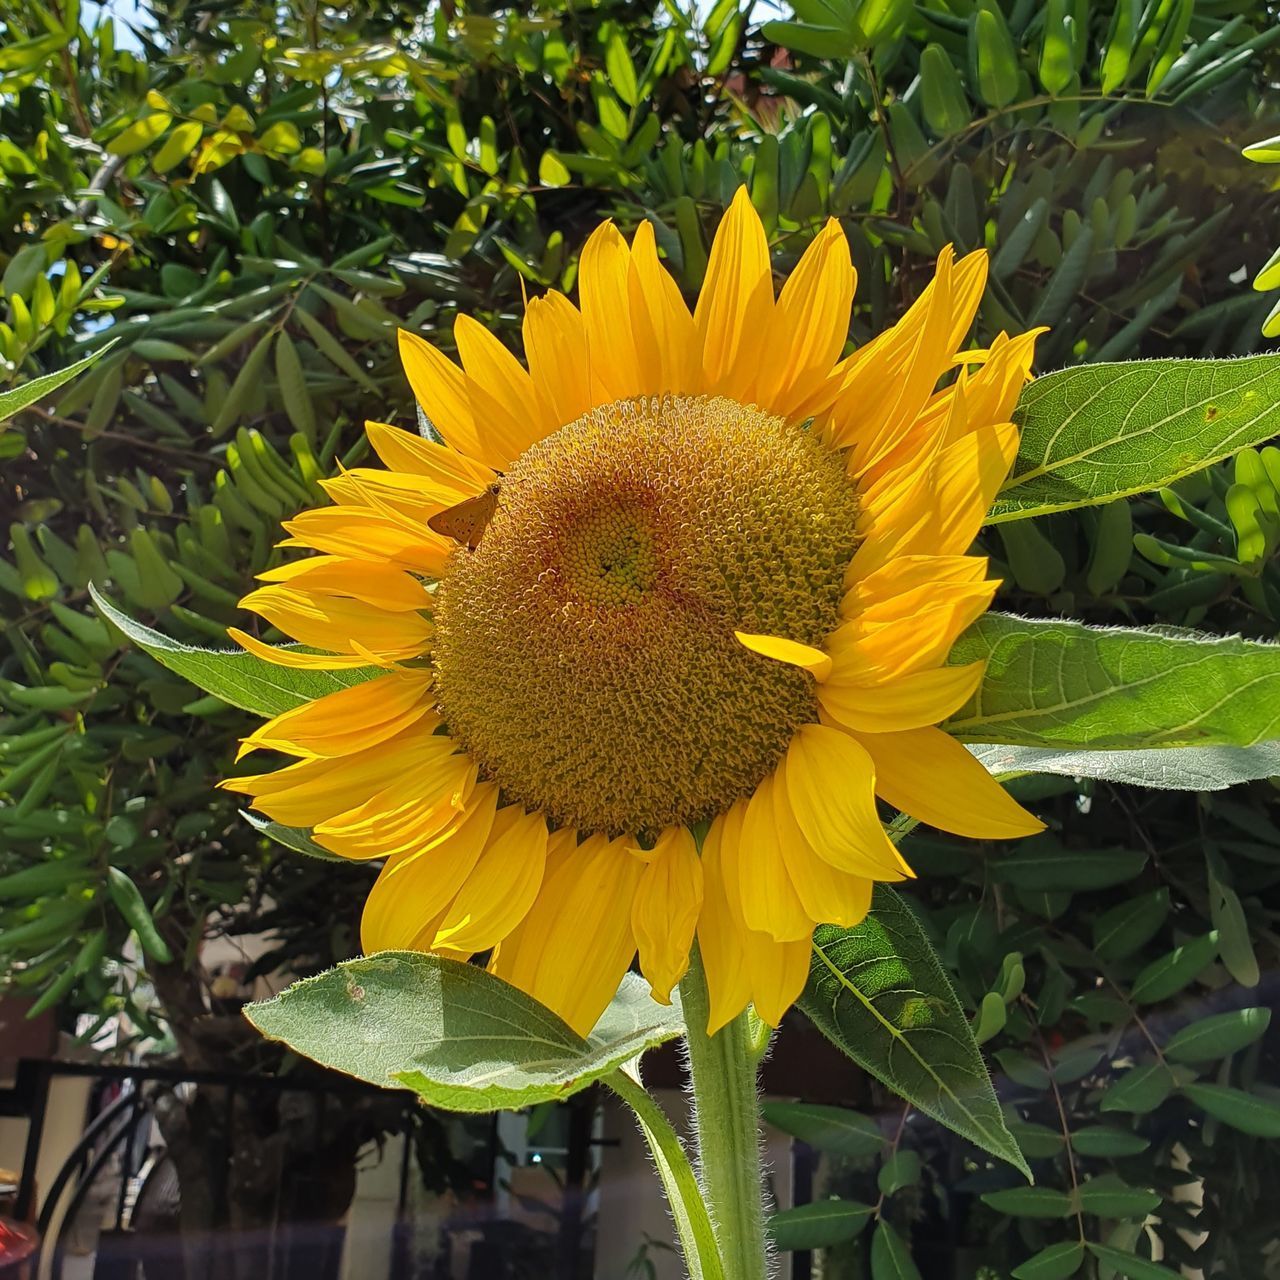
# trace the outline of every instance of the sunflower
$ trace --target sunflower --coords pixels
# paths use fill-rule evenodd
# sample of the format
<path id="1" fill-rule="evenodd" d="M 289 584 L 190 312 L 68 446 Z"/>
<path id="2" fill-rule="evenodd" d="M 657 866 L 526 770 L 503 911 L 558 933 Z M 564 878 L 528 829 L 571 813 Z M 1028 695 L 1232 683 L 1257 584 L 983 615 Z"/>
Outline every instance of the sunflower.
<path id="1" fill-rule="evenodd" d="M 266 748 L 295 758 L 283 768 L 226 782 L 278 823 L 311 829 L 316 843 L 349 859 L 386 859 L 362 913 L 365 950 L 409 948 L 468 958 L 487 952 L 489 969 L 555 1010 L 583 1035 L 592 1027 L 636 957 L 656 999 L 666 1003 L 699 944 L 715 1031 L 751 1003 L 774 1026 L 804 985 L 815 923 L 855 924 L 867 913 L 873 883 L 912 875 L 882 827 L 876 799 L 949 833 L 1002 840 L 1041 829 L 939 725 L 975 693 L 983 665 L 946 665 L 954 638 L 991 604 L 986 559 L 966 554 L 1017 449 L 1010 413 L 1031 366 L 1034 332 L 957 354 L 984 290 L 986 255 L 941 253 L 933 280 L 899 323 L 844 359 L 855 278 L 845 237 L 834 219 L 815 237 L 776 298 L 765 231 L 742 189 L 721 223 L 693 313 L 659 259 L 652 226 L 642 223 L 630 244 L 606 221 L 582 249 L 577 306 L 557 291 L 529 301 L 522 324 L 526 366 L 478 321 L 461 314 L 453 328 L 460 366 L 413 333 L 399 335 L 405 371 L 435 439 L 370 422 L 367 437 L 385 468 L 355 468 L 325 483 L 334 504 L 288 520 L 286 546 L 318 553 L 269 571 L 243 604 L 305 647 L 278 649 L 236 630 L 239 644 L 274 663 L 325 670 L 374 665 L 382 673 L 274 718 L 244 740 L 243 753 Z M 438 531 L 458 508 L 475 527 L 460 542 Z"/>

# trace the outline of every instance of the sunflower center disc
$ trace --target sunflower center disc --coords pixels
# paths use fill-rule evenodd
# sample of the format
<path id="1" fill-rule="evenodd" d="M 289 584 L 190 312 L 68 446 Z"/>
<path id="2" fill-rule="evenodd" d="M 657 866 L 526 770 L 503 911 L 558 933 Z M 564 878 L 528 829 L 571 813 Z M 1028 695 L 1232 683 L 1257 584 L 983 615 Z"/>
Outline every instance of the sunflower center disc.
<path id="1" fill-rule="evenodd" d="M 811 675 L 748 651 L 733 632 L 776 634 L 817 646 L 836 625 L 843 575 L 857 545 L 857 499 L 840 457 L 800 427 L 724 398 L 663 397 L 621 401 L 592 411 L 526 451 L 503 477 L 497 509 L 475 552 L 457 551 L 436 593 L 434 660 L 440 707 L 450 732 L 500 786 L 505 800 L 545 811 L 553 822 L 586 831 L 645 834 L 711 817 L 750 792 L 777 765 L 796 727 L 818 717 Z"/>

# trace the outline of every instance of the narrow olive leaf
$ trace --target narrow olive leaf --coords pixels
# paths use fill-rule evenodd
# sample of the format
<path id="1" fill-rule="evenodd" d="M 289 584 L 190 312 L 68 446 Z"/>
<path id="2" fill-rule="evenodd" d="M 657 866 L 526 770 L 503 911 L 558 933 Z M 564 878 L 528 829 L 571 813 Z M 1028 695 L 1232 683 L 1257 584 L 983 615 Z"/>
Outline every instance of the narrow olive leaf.
<path id="1" fill-rule="evenodd" d="M 1128 1252 L 1108 1246 L 1089 1242 L 1086 1246 L 1090 1253 L 1100 1261 L 1106 1263 L 1129 1280 L 1181 1280 L 1180 1274 L 1161 1265 Z"/>
<path id="2" fill-rule="evenodd" d="M 1151 1145 L 1148 1140 L 1133 1132 L 1103 1125 L 1094 1125 L 1075 1130 L 1071 1134 L 1072 1148 L 1081 1155 L 1112 1158 L 1139 1154 Z"/>
<path id="3" fill-rule="evenodd" d="M 1070 1240 L 1051 1245 L 1042 1250 L 1027 1261 L 1014 1268 L 1011 1274 L 1015 1280 L 1067 1280 L 1078 1271 L 1085 1257 L 1084 1245 L 1079 1240 Z"/>
<path id="4" fill-rule="evenodd" d="M 1051 373 L 1032 382 L 1023 391 L 1013 415 L 1023 431 L 1018 457 L 993 507 L 991 522 L 1023 519 L 1049 512 L 1105 503 L 1113 499 L 1155 489 L 1280 433 L 1280 355 L 1271 354 L 1242 359 L 1201 360 L 1177 359 L 1083 365 Z"/>
<path id="5" fill-rule="evenodd" d="M 319 975 L 294 984 L 272 1000 L 247 1007 L 246 1015 L 259 1031 L 326 1066 L 382 1087 L 411 1089 L 430 1104 L 454 1111 L 479 1112 L 518 1108 L 567 1097 L 607 1075 L 647 1049 L 681 1035 L 683 1024 L 678 1003 L 664 1008 L 650 998 L 647 982 L 629 974 L 590 1036 L 583 1040 L 554 1013 L 516 988 L 476 966 L 422 953 L 389 951 L 345 962 Z"/>
<path id="6" fill-rule="evenodd" d="M 1018 1187 L 984 1193 L 981 1198 L 990 1207 L 1002 1214 L 1014 1217 L 1030 1217 L 1051 1219 L 1068 1217 L 1072 1212 L 1072 1201 L 1067 1192 L 1048 1186 Z"/>
<path id="7" fill-rule="evenodd" d="M 120 868 L 112 866 L 107 869 L 107 888 L 112 901 L 133 930 L 145 954 L 162 963 L 170 963 L 173 957 L 168 946 L 160 936 L 138 888 L 131 878 Z"/>
<path id="8" fill-rule="evenodd" d="M 1104 1112 L 1113 1111 L 1146 1114 L 1156 1109 L 1166 1100 L 1174 1088 L 1176 1081 L 1168 1068 L 1160 1063 L 1133 1067 L 1116 1082 L 1111 1084 L 1103 1094 L 1099 1108 Z"/>
<path id="9" fill-rule="evenodd" d="M 211 693 L 231 705 L 265 716 L 274 716 L 309 701 L 381 674 L 376 667 L 363 667 L 332 670 L 301 669 L 278 666 L 245 651 L 203 649 L 184 645 L 134 620 L 114 606 L 91 583 L 89 591 L 100 613 L 151 657 L 207 693 Z"/>
<path id="10" fill-rule="evenodd" d="M 1083 1212 L 1106 1218 L 1121 1218 L 1144 1217 L 1161 1203 L 1162 1197 L 1157 1193 L 1148 1189 L 1131 1186 L 1114 1173 L 1106 1173 L 1090 1179 L 1081 1185 L 1078 1194 L 1080 1207 Z"/>
<path id="11" fill-rule="evenodd" d="M 997 775 L 1042 774 L 1094 779 L 1156 789 L 1199 791 L 1224 790 L 1240 784 L 1280 775 L 1280 740 L 1272 740 L 1245 747 L 1222 746 L 1108 750 L 1033 747 L 975 743 L 968 748 L 990 772 Z"/>
<path id="12" fill-rule="evenodd" d="M 1020 843 L 1012 854 L 991 863 L 992 875 L 1001 882 L 1033 890 L 1084 890 L 1105 888 L 1124 883 L 1136 877 L 1148 861 L 1146 853 L 1140 850 L 1080 850 L 1064 848 L 1053 837 L 1041 836 Z"/>
<path id="13" fill-rule="evenodd" d="M 930 943 L 906 902 L 886 885 L 876 885 L 869 917 L 850 929 L 822 925 L 815 933 L 810 975 L 798 1006 L 844 1054 L 922 1111 L 1030 1177 L 1028 1167 L 1005 1122 L 967 1018 Z"/>
<path id="14" fill-rule="evenodd" d="M 72 379 L 95 363 L 113 347 L 118 339 L 114 339 L 92 354 L 64 368 L 31 380 L 16 387 L 0 392 L 0 429 L 9 418 L 38 401 Z"/>
<path id="15" fill-rule="evenodd" d="M 1182 1088 L 1183 1095 L 1207 1113 L 1225 1124 L 1246 1134 L 1269 1139 L 1280 1138 L 1280 1103 L 1254 1095 L 1233 1087 L 1204 1083 L 1187 1083 Z"/>
<path id="16" fill-rule="evenodd" d="M 876 1121 L 848 1109 L 817 1104 L 768 1101 L 763 1106 L 763 1116 L 766 1122 L 819 1150 L 854 1158 L 865 1158 L 878 1155 L 885 1142 L 885 1137 Z"/>
<path id="17" fill-rule="evenodd" d="M 1094 921 L 1094 950 L 1105 961 L 1120 959 L 1134 953 L 1153 937 L 1166 920 L 1170 907 L 1170 896 L 1167 888 L 1162 888 L 1121 903 L 1105 912 Z"/>
<path id="18" fill-rule="evenodd" d="M 905 1242 L 894 1227 L 882 1217 L 877 1223 L 872 1240 L 870 1256 L 871 1266 L 871 1280 L 921 1280 L 919 1271 L 915 1265 Z"/>
<path id="19" fill-rule="evenodd" d="M 1129 994 L 1135 1003 L 1144 1004 L 1155 1003 L 1175 995 L 1191 983 L 1217 957 L 1218 935 L 1215 930 L 1207 934 L 1189 941 L 1144 967 L 1133 981 Z"/>
<path id="20" fill-rule="evenodd" d="M 871 1206 L 854 1201 L 834 1199 L 816 1202 L 777 1212 L 770 1217 L 767 1228 L 775 1247 L 781 1251 L 808 1250 L 831 1247 L 853 1239 L 863 1231 L 873 1210 Z"/>
<path id="21" fill-rule="evenodd" d="M 1190 1063 L 1219 1060 L 1246 1047 L 1265 1034 L 1271 1019 L 1271 1010 L 1260 1007 L 1250 1007 L 1204 1018 L 1181 1029 L 1172 1036 L 1164 1047 L 1164 1055 L 1173 1061 Z"/>
<path id="22" fill-rule="evenodd" d="M 1101 750 L 1161 747 L 1249 746 L 1280 739 L 1280 646 L 1227 637 L 1118 628 L 1095 628 L 1069 621 L 1023 619 L 992 613 L 961 635 L 950 656 L 951 663 L 987 662 L 985 674 L 973 698 L 942 727 L 956 737 L 971 742 Z"/>

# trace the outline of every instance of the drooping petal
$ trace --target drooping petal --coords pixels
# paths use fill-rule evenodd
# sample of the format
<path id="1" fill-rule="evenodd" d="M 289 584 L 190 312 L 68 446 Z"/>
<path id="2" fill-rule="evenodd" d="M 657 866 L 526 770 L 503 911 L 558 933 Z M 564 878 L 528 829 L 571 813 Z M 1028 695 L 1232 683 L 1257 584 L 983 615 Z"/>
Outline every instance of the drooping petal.
<path id="1" fill-rule="evenodd" d="M 803 725 L 792 739 L 785 762 L 784 775 L 788 807 L 813 849 L 835 868 L 874 880 L 900 880 L 913 874 L 883 830 L 875 805 L 876 776 L 872 757 L 856 740 L 832 726 Z"/>
<path id="2" fill-rule="evenodd" d="M 722 857 L 726 885 L 732 907 L 735 893 L 743 924 L 747 929 L 766 933 L 776 940 L 786 941 L 810 935 L 814 922 L 806 912 L 788 872 L 773 815 L 775 777 L 771 775 L 760 782 L 747 804 L 736 840 L 731 826 L 723 834 Z"/>
<path id="3" fill-rule="evenodd" d="M 639 954 L 641 970 L 650 982 L 654 999 L 663 1004 L 670 1004 L 670 993 L 688 968 L 690 952 L 703 898 L 703 871 L 693 836 L 685 826 L 664 829 L 650 854 L 633 901 L 632 927 Z"/>
<path id="4" fill-rule="evenodd" d="M 766 934 L 748 931 L 743 936 L 745 965 L 751 983 L 753 1004 L 761 1019 L 771 1027 L 777 1027 L 786 1011 L 796 1001 L 803 990 L 809 974 L 812 949 L 812 928 L 806 935 L 797 939 L 777 942 Z"/>
<path id="5" fill-rule="evenodd" d="M 374 563 L 383 563 L 437 577 L 442 573 L 454 548 L 451 541 L 432 532 L 424 525 L 416 525 L 372 509 L 335 506 L 307 510 L 283 523 L 283 528 L 295 537 L 298 544 L 331 554 Z"/>
<path id="6" fill-rule="evenodd" d="M 821 857 L 800 827 L 792 809 L 787 787 L 783 779 L 787 767 L 784 759 L 774 789 L 773 814 L 787 871 L 806 913 L 814 923 L 828 922 L 846 927 L 859 923 L 865 916 L 870 905 L 872 882 L 865 874 L 857 875 L 837 869 L 831 862 Z"/>
<path id="7" fill-rule="evenodd" d="M 361 918 L 361 945 L 366 953 L 394 949 L 427 950 L 433 940 L 441 917 L 481 856 L 494 824 L 498 795 L 496 786 L 487 782 L 478 787 L 467 810 L 455 824 L 420 848 L 388 859 L 367 899 Z"/>
<path id="8" fill-rule="evenodd" d="M 548 869 L 540 894 L 520 927 L 502 943 L 492 965 L 493 971 L 554 1010 L 579 1034 L 586 1036 L 614 995 L 637 950 L 631 926 L 632 904 L 645 864 L 628 850 L 628 840 L 594 835 Z"/>
<path id="9" fill-rule="evenodd" d="M 382 563 L 352 560 L 346 557 L 321 554 L 294 561 L 257 574 L 259 581 L 280 584 L 286 583 L 309 594 L 348 597 L 376 608 L 395 612 L 429 610 L 433 601 L 420 580 L 407 571 Z"/>
<path id="10" fill-rule="evenodd" d="M 367 654 L 308 653 L 285 647 L 268 645 L 238 628 L 228 626 L 227 633 L 229 638 L 255 656 L 279 666 L 296 669 L 313 670 L 334 670 L 356 668 L 370 665 Z"/>
<path id="11" fill-rule="evenodd" d="M 490 949 L 502 941 L 528 914 L 542 885 L 548 840 L 546 821 L 540 813 L 526 813 L 520 806 L 509 805 L 497 811 L 489 839 L 480 857 L 442 917 L 431 947 L 469 954 Z"/>
<path id="12" fill-rule="evenodd" d="M 1018 804 L 964 746 L 939 728 L 927 727 L 903 732 L 864 735 L 858 739 L 876 763 L 875 791 L 894 807 L 940 830 L 978 839 L 1012 839 L 1043 831 L 1044 824 Z"/>
<path id="13" fill-rule="evenodd" d="M 739 1014 L 751 1000 L 751 984 L 746 967 L 741 928 L 730 911 L 721 866 L 721 842 L 725 821 L 724 816 L 718 816 L 711 824 L 703 843 L 702 862 L 704 886 L 703 903 L 697 926 L 697 939 L 709 994 L 709 1013 L 708 1034 L 714 1034 Z"/>

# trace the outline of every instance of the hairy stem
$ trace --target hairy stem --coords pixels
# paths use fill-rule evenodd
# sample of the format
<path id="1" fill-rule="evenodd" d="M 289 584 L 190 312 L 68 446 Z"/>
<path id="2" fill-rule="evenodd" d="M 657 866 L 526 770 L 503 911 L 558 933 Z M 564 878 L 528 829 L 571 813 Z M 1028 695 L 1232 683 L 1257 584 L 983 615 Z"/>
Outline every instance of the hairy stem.
<path id="1" fill-rule="evenodd" d="M 687 1048 L 697 1131 L 700 1177 L 719 1245 L 726 1275 L 734 1280 L 767 1280 L 769 1264 L 765 1227 L 764 1188 L 760 1143 L 760 1106 L 757 1075 L 758 1053 L 746 1011 L 714 1035 L 706 1034 L 710 1001 L 700 957 L 695 948 L 690 969 L 680 987 L 687 1032 Z"/>

